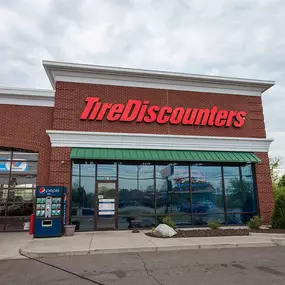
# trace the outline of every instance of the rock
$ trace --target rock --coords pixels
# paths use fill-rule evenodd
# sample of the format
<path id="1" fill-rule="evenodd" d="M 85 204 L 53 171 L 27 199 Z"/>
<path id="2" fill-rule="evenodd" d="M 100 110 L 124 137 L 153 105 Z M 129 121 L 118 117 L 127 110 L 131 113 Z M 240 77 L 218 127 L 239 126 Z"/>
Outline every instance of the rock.
<path id="1" fill-rule="evenodd" d="M 171 237 L 177 234 L 177 232 L 172 228 L 165 224 L 159 224 L 152 233 L 153 233 L 154 236 L 159 237 Z"/>

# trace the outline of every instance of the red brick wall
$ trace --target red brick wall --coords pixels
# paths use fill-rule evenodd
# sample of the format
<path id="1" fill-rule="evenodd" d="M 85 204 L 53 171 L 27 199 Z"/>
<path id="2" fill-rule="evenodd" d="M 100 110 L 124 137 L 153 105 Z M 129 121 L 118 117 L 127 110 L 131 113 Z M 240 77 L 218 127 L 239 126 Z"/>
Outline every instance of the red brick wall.
<path id="1" fill-rule="evenodd" d="M 53 128 L 57 130 L 89 131 L 106 132 L 141 133 L 184 135 L 211 136 L 245 137 L 255 137 L 259 138 L 266 137 L 263 117 L 261 97 L 202 93 L 186 91 L 177 91 L 158 89 L 100 85 L 57 82 L 56 87 L 56 97 Z M 181 124 L 177 125 L 152 123 L 122 122 L 110 122 L 105 119 L 101 122 L 91 121 L 81 121 L 80 116 L 85 106 L 85 100 L 87 96 L 99 97 L 102 102 L 117 103 L 127 103 L 127 99 L 149 100 L 151 105 L 178 107 L 209 108 L 216 106 L 220 109 L 241 111 L 239 110 L 243 110 L 247 112 L 246 120 L 244 126 L 240 128 L 229 127 L 187 126 Z"/>
<path id="2" fill-rule="evenodd" d="M 266 153 L 254 153 L 263 161 L 260 163 L 256 164 L 256 178 L 258 195 L 260 214 L 263 219 L 264 224 L 265 223 L 270 223 L 270 218 L 274 206 L 273 195 L 272 185 L 270 173 L 268 154 Z"/>
<path id="3" fill-rule="evenodd" d="M 261 138 L 266 137 L 263 116 L 261 97 L 230 95 L 177 91 L 168 90 L 99 85 L 58 82 L 56 86 L 56 93 L 55 108 L 6 105 L 0 105 L 0 147 L 14 147 L 39 152 L 39 160 L 37 184 L 64 185 L 70 185 L 71 165 L 69 158 L 71 148 L 51 148 L 49 138 L 45 131 L 49 129 L 79 131 L 114 132 L 184 135 L 243 137 L 254 137 Z M 81 113 L 85 106 L 85 100 L 87 96 L 100 97 L 102 102 L 119 103 L 126 103 L 128 99 L 149 100 L 151 105 L 178 107 L 209 108 L 216 106 L 220 109 L 233 110 L 239 111 L 243 110 L 247 112 L 245 124 L 242 128 L 229 127 L 188 126 L 167 124 L 161 125 L 154 123 L 149 124 L 132 122 L 109 122 L 105 119 L 101 122 L 80 120 Z M 258 157 L 262 159 L 262 163 L 256 165 L 256 174 L 261 216 L 268 223 L 273 206 L 273 196 L 269 171 L 268 156 L 264 153 L 257 153 Z"/>
<path id="4" fill-rule="evenodd" d="M 48 136 L 45 131 L 52 128 L 53 112 L 53 108 L 46 107 L 28 106 L 6 105 L 0 105 L 0 147 L 17 148 L 38 152 L 39 154 L 37 181 L 37 185 L 47 185 L 49 182 L 49 178 L 50 146 L 50 141 Z"/>
<path id="5" fill-rule="evenodd" d="M 67 213 L 66 218 L 68 223 L 69 217 L 69 213 L 70 205 L 69 201 L 71 188 L 71 162 L 69 156 L 70 156 L 71 148 L 52 148 L 50 162 L 50 177 L 49 181 L 50 185 L 56 185 L 67 186 L 69 196 L 67 200 Z"/>

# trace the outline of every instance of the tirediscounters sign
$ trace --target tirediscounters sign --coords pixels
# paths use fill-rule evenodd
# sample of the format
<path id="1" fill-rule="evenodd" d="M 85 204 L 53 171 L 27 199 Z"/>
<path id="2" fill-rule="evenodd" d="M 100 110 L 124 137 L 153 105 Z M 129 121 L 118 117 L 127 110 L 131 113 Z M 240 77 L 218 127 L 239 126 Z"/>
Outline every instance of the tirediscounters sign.
<path id="1" fill-rule="evenodd" d="M 127 104 L 107 103 L 101 103 L 99 97 L 86 97 L 86 105 L 80 117 L 80 120 L 101 121 L 105 118 L 109 121 L 113 121 L 130 122 L 134 121 L 138 123 L 151 123 L 156 122 L 159 124 L 164 124 L 169 123 L 175 125 L 179 124 L 186 125 L 205 126 L 228 127 L 234 126 L 234 127 L 239 128 L 243 126 L 245 121 L 246 113 L 245 111 L 223 110 L 219 110 L 215 105 L 210 109 L 203 109 L 178 107 L 174 108 L 167 106 L 163 106 L 151 105 L 149 101 L 133 100 L 128 100 Z"/>

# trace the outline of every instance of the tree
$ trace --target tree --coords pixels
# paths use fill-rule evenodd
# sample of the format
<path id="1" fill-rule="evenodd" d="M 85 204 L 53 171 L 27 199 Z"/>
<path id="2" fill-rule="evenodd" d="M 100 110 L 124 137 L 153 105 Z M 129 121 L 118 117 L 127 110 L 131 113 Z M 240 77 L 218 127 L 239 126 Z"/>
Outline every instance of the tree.
<path id="1" fill-rule="evenodd" d="M 277 171 L 279 168 L 282 162 L 282 158 L 280 157 L 271 157 L 269 158 L 270 168 L 270 173 L 272 181 L 273 186 L 277 184 L 279 179 L 278 173 Z"/>
<path id="2" fill-rule="evenodd" d="M 271 218 L 271 220 L 272 228 L 277 229 L 285 229 L 285 193 L 281 194 L 277 197 L 275 202 L 273 214 Z"/>
<path id="3" fill-rule="evenodd" d="M 278 187 L 285 187 L 285 174 L 279 179 L 278 183 Z"/>
<path id="4" fill-rule="evenodd" d="M 283 193 L 285 194 L 285 175 L 284 175 L 280 178 L 279 179 L 278 173 L 278 169 L 280 168 L 282 161 L 283 160 L 279 157 L 272 157 L 274 158 L 269 158 L 270 166 L 270 171 L 274 196 L 275 201 L 279 195 Z"/>
<path id="5" fill-rule="evenodd" d="M 227 189 L 227 207 L 231 208 L 243 206 L 242 212 L 248 212 L 253 211 L 253 204 L 254 206 L 253 196 L 252 191 L 253 193 L 252 185 L 250 181 L 244 179 L 240 180 L 238 177 L 231 179 L 230 184 L 230 189 Z"/>
<path id="6" fill-rule="evenodd" d="M 74 182 L 72 186 L 72 199 L 73 205 L 75 205 L 79 207 L 83 207 L 86 200 L 86 192 L 84 188 L 85 187 L 81 187 L 78 182 Z"/>

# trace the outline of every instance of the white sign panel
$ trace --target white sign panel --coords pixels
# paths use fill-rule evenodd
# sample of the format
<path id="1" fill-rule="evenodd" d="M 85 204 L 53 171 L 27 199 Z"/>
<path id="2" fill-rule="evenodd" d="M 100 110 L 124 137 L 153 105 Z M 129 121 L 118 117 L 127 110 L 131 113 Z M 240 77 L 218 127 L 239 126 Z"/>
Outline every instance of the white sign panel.
<path id="1" fill-rule="evenodd" d="M 114 215 L 115 213 L 115 199 L 99 199 L 99 215 Z"/>

